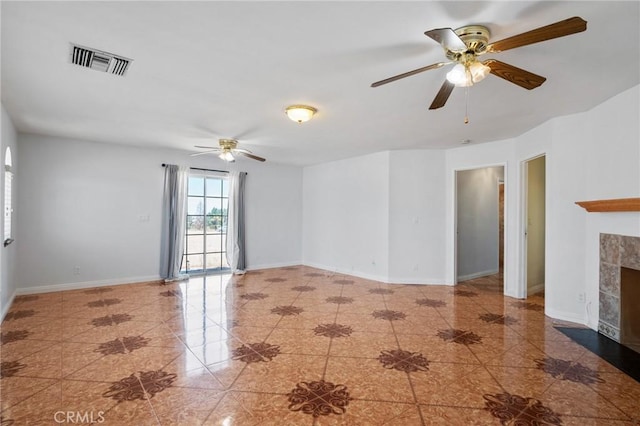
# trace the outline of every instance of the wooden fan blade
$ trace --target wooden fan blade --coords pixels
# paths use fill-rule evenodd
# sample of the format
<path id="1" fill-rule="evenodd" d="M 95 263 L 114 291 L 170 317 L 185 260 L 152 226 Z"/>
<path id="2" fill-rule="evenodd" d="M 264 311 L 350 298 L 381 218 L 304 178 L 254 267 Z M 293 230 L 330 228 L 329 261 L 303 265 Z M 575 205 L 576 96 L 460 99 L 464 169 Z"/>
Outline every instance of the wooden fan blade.
<path id="1" fill-rule="evenodd" d="M 455 86 L 455 85 L 447 80 L 445 80 L 439 91 L 433 101 L 429 109 L 432 110 L 440 108 L 444 106 L 448 99 Z"/>
<path id="2" fill-rule="evenodd" d="M 204 149 L 210 149 L 212 150 L 219 149 L 219 147 L 203 146 L 195 146 L 193 147 Z"/>
<path id="3" fill-rule="evenodd" d="M 263 158 L 252 154 L 250 153 L 238 151 L 236 149 L 236 151 L 238 154 L 243 155 L 252 159 L 263 162 L 267 160 Z"/>
<path id="4" fill-rule="evenodd" d="M 235 152 L 244 153 L 249 153 L 250 155 L 251 151 L 244 149 L 239 148 L 235 148 L 231 151 Z"/>
<path id="5" fill-rule="evenodd" d="M 456 51 L 467 51 L 467 46 L 454 31 L 453 29 L 449 28 L 441 28 L 428 31 L 427 30 L 424 34 L 439 43 L 445 50 Z"/>
<path id="6" fill-rule="evenodd" d="M 546 78 L 497 60 L 491 59 L 483 62 L 483 64 L 491 68 L 491 73 L 508 81 L 526 89 L 530 90 L 540 86 L 540 85 L 546 81 Z"/>
<path id="7" fill-rule="evenodd" d="M 440 63 L 433 64 L 417 69 L 401 74 L 373 83 L 370 87 L 377 87 L 397 80 L 417 74 L 426 71 L 434 69 L 440 68 L 448 63 Z"/>
<path id="8" fill-rule="evenodd" d="M 523 33 L 492 43 L 487 46 L 486 52 L 499 52 L 536 43 L 585 31 L 587 27 L 587 22 L 579 17 L 574 17 L 545 26 Z"/>

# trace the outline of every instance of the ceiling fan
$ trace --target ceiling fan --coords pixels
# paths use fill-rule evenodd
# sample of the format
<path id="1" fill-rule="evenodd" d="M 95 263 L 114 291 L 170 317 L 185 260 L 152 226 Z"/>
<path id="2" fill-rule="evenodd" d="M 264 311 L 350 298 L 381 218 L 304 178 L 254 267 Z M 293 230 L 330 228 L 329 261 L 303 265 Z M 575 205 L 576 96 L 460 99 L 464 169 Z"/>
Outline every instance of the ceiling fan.
<path id="1" fill-rule="evenodd" d="M 195 146 L 197 148 L 206 149 L 206 151 L 191 154 L 191 156 L 196 156 L 208 154 L 218 154 L 218 157 L 227 162 L 234 162 L 235 158 L 234 155 L 242 155 L 255 160 L 263 162 L 266 161 L 265 158 L 260 157 L 253 154 L 249 150 L 237 148 L 238 142 L 236 139 L 219 139 L 219 147 Z"/>
<path id="2" fill-rule="evenodd" d="M 579 17 L 574 17 L 535 29 L 495 42 L 489 43 L 490 33 L 488 27 L 477 25 L 469 25 L 454 30 L 450 28 L 443 28 L 426 31 L 424 34 L 441 44 L 445 52 L 448 62 L 440 62 L 397 75 L 374 83 L 370 87 L 376 87 L 429 70 L 437 69 L 450 64 L 455 63 L 429 108 L 431 110 L 443 107 L 447 101 L 454 87 L 468 87 L 480 81 L 490 73 L 526 89 L 530 90 L 540 86 L 546 78 L 497 60 L 491 59 L 480 61 L 477 57 L 489 53 L 496 53 L 585 31 L 587 22 Z"/>

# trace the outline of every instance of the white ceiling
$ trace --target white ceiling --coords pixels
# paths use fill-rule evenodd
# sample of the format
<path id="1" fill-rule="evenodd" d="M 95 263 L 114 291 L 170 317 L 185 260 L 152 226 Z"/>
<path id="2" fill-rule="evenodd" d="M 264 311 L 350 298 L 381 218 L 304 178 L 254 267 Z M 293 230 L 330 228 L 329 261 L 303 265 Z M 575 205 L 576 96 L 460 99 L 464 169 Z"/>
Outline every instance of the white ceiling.
<path id="1" fill-rule="evenodd" d="M 585 111 L 640 82 L 639 1 L 486 2 L 430 1 L 414 2 L 267 2 L 187 2 L 17 2 L 1 1 L 2 102 L 19 131 L 148 147 L 164 147 L 196 152 L 194 145 L 215 145 L 218 138 L 239 137 L 240 145 L 273 162 L 307 165 L 385 150 L 455 147 L 464 139 L 479 143 L 517 136 L 553 117 Z M 444 109 L 427 110 L 451 66 L 413 76 L 373 89 L 370 83 L 445 59 L 441 47 L 422 33 L 428 29 L 478 24 L 489 26 L 494 41 L 574 16 L 586 19 L 588 31 L 488 56 L 547 77 L 542 87 L 529 91 L 491 75 L 470 89 L 468 104 L 470 123 L 465 125 L 465 89 L 455 89 Z M 91 70 L 69 64 L 69 43 L 76 43 L 134 59 L 125 78 Z M 299 125 L 285 118 L 284 107 L 297 102 L 315 106 L 320 111 L 312 121 Z"/>

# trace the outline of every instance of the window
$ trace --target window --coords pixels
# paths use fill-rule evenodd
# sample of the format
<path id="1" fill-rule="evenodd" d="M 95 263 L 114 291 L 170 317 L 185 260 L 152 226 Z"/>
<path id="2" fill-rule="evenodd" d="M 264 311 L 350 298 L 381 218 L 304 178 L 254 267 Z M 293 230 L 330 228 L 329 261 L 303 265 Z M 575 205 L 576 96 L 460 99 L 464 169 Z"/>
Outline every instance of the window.
<path id="1" fill-rule="evenodd" d="M 213 272 L 227 270 L 229 266 L 226 259 L 226 239 L 228 200 L 228 181 L 226 174 L 200 171 L 191 171 L 188 182 L 188 199 L 186 223 L 185 253 L 182 264 L 182 272 L 193 273 Z"/>
<path id="2" fill-rule="evenodd" d="M 4 245 L 6 246 L 12 242 L 12 215 L 13 211 L 12 202 L 12 186 L 13 174 L 11 170 L 12 164 L 11 152 L 10 147 L 7 147 L 5 154 L 5 169 L 4 206 Z"/>

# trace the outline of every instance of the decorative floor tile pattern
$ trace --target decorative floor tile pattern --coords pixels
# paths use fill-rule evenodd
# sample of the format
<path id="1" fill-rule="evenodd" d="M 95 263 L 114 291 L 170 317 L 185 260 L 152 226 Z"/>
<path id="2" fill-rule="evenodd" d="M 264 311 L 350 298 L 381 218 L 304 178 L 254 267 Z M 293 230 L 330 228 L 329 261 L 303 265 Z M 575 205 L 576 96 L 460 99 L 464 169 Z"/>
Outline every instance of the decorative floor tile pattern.
<path id="1" fill-rule="evenodd" d="M 374 294 L 393 294 L 394 292 L 393 290 L 381 288 L 376 288 L 368 290 L 369 293 Z"/>
<path id="2" fill-rule="evenodd" d="M 108 390 L 103 393 L 103 397 L 111 398 L 119 402 L 132 401 L 137 399 L 144 400 L 148 398 L 152 398 L 157 393 L 162 391 L 171 386 L 177 375 L 160 370 L 155 371 L 142 371 L 130 375 L 111 385 Z"/>
<path id="3" fill-rule="evenodd" d="M 416 299 L 415 303 L 421 306 L 431 307 L 433 308 L 444 307 L 446 306 L 446 302 L 439 300 L 432 299 L 426 298 L 422 298 L 424 299 Z"/>
<path id="4" fill-rule="evenodd" d="M 150 339 L 139 336 L 127 336 L 113 340 L 100 344 L 98 348 L 94 350 L 105 355 L 125 354 L 144 347 L 149 344 Z"/>
<path id="5" fill-rule="evenodd" d="M 246 300 L 260 300 L 264 299 L 268 297 L 268 295 L 263 293 L 248 293 L 246 294 L 242 294 L 239 298 Z"/>
<path id="6" fill-rule="evenodd" d="M 346 337 L 350 336 L 353 332 L 352 327 L 340 324 L 332 323 L 334 324 L 321 324 L 314 328 L 315 335 L 320 336 L 330 337 L 331 338 Z"/>
<path id="7" fill-rule="evenodd" d="M 475 297 L 479 294 L 473 291 L 464 290 L 460 289 L 456 289 L 455 291 L 454 289 L 454 295 L 461 297 Z"/>
<path id="8" fill-rule="evenodd" d="M 101 327 L 115 325 L 129 321 L 133 319 L 131 315 L 127 314 L 112 314 L 114 315 L 109 315 L 97 318 L 91 319 L 91 324 L 97 327 Z"/>
<path id="9" fill-rule="evenodd" d="M 5 317 L 4 321 L 12 321 L 24 318 L 33 317 L 36 313 L 36 311 L 32 310 L 16 310 L 18 311 L 9 312 Z"/>
<path id="10" fill-rule="evenodd" d="M 325 416 L 332 414 L 340 415 L 345 413 L 351 399 L 347 387 L 341 384 L 335 384 L 321 380 L 310 382 L 300 382 L 296 386 L 287 396 L 290 403 L 288 408 L 293 411 L 300 411 L 306 414 L 310 414 L 314 417 Z"/>
<path id="11" fill-rule="evenodd" d="M 354 299 L 350 297 L 336 296 L 332 296 L 334 297 L 329 297 L 324 300 L 328 303 L 339 304 L 349 304 L 353 303 Z"/>
<path id="12" fill-rule="evenodd" d="M 27 330 L 15 330 L 11 331 L 0 333 L 0 344 L 3 345 L 14 342 L 26 339 L 31 333 Z"/>
<path id="13" fill-rule="evenodd" d="M 266 362 L 270 361 L 280 353 L 280 347 L 277 345 L 273 345 L 262 342 L 257 343 L 252 343 L 245 345 L 233 350 L 233 359 L 239 360 L 247 363 L 262 362 Z"/>
<path id="14" fill-rule="evenodd" d="M 604 381 L 600 376 L 598 372 L 577 362 L 576 362 L 549 357 L 535 360 L 538 367 L 540 369 L 554 377 L 563 380 L 567 380 L 587 385 L 595 383 L 603 383 Z"/>
<path id="15" fill-rule="evenodd" d="M 508 315 L 504 315 L 491 313 L 487 313 L 485 314 L 481 314 L 478 318 L 483 321 L 488 323 L 492 323 L 506 325 L 513 325 L 518 323 L 518 320 Z"/>
<path id="16" fill-rule="evenodd" d="M 378 358 L 384 368 L 393 369 L 409 373 L 420 371 L 427 371 L 428 369 L 429 362 L 421 353 L 413 352 L 398 349 L 384 350 Z"/>
<path id="17" fill-rule="evenodd" d="M 391 310 L 385 310 L 377 310 L 371 313 L 374 318 L 392 321 L 395 320 L 402 320 L 406 318 L 406 314 L 403 312 Z"/>
<path id="18" fill-rule="evenodd" d="M 114 298 L 110 298 L 108 299 L 102 299 L 94 301 L 91 301 L 86 304 L 88 307 L 93 308 L 104 307 L 118 304 L 122 302 L 122 300 L 120 299 Z"/>
<path id="19" fill-rule="evenodd" d="M 0 378 L 11 377 L 27 366 L 17 361 L 4 361 L 0 363 Z"/>
<path id="20" fill-rule="evenodd" d="M 501 275 L 462 282 L 454 288 L 447 286 L 390 285 L 302 266 L 248 272 L 243 276 L 216 275 L 179 282 L 156 282 L 17 296 L 0 329 L 0 424 L 54 424 L 56 411 L 101 411 L 105 424 L 124 425 L 347 425 L 584 425 L 640 425 L 640 383 L 556 330 L 554 321 L 544 315 L 544 296 L 536 294 L 523 301 L 502 296 Z"/>
<path id="21" fill-rule="evenodd" d="M 521 309 L 538 312 L 543 312 L 544 310 L 544 306 L 535 303 L 523 302 L 521 301 L 511 302 L 511 306 Z"/>
<path id="22" fill-rule="evenodd" d="M 444 330 L 438 330 L 437 336 L 443 340 L 448 342 L 452 342 L 466 345 L 477 344 L 482 342 L 482 337 L 471 331 L 456 329 L 448 329 Z"/>
<path id="23" fill-rule="evenodd" d="M 487 394 L 483 396 L 486 401 L 486 409 L 504 425 L 510 424 L 513 419 L 517 425 L 534 425 L 538 426 L 551 425 L 562 425 L 562 421 L 559 415 L 549 408 L 543 405 L 542 402 L 534 398 L 518 396 L 507 393 L 502 393 L 493 395 Z"/>
<path id="24" fill-rule="evenodd" d="M 292 287 L 291 290 L 295 291 L 304 292 L 308 292 L 316 290 L 316 287 L 305 285 L 301 286 Z"/>
<path id="25" fill-rule="evenodd" d="M 302 308 L 294 306 L 278 306 L 276 307 L 271 309 L 271 313 L 283 316 L 296 316 L 303 312 L 304 311 Z"/>

